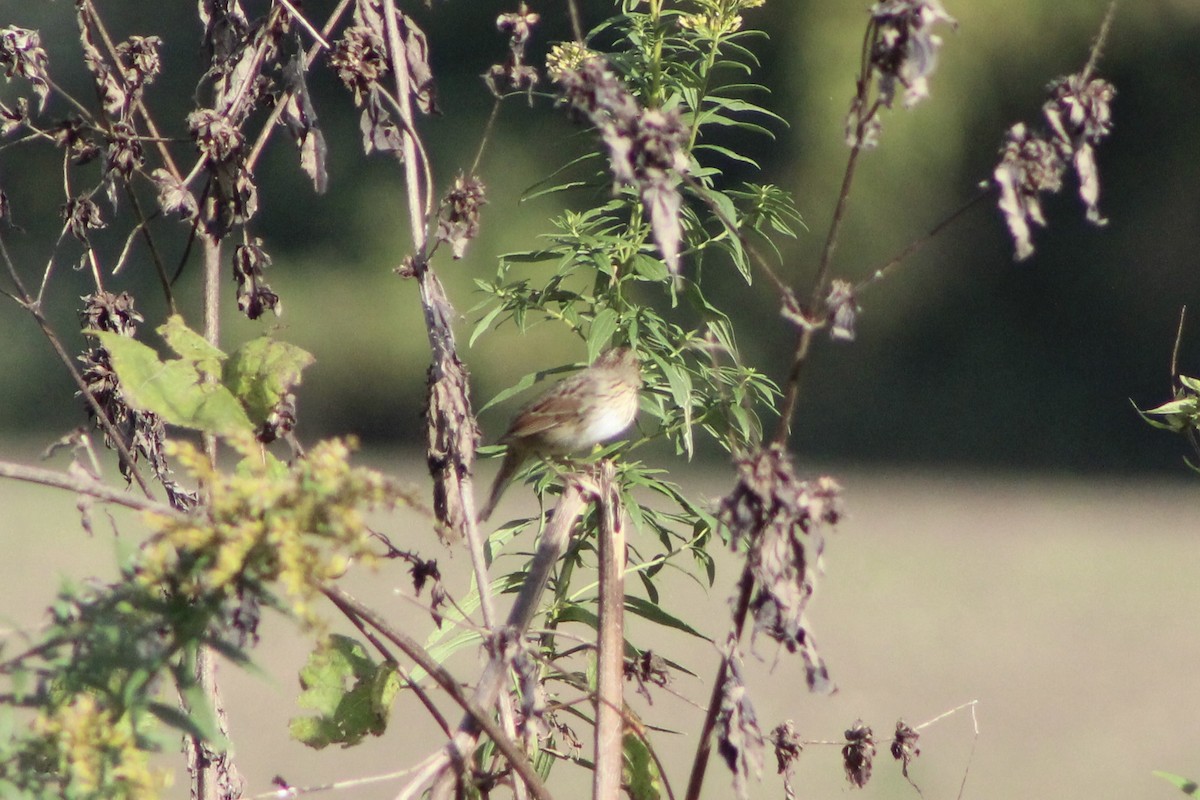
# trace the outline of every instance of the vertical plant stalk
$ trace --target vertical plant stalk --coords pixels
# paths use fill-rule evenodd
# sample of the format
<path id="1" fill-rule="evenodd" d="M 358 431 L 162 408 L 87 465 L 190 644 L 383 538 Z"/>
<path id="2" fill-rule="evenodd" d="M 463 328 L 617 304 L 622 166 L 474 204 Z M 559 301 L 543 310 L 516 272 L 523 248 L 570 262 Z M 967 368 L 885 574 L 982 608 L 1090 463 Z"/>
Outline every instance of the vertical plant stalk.
<path id="1" fill-rule="evenodd" d="M 838 199 L 818 265 L 808 305 L 803 311 L 810 324 L 802 325 L 797 337 L 791 366 L 786 381 L 786 390 L 780 409 L 779 423 L 773 439 L 774 444 L 785 445 L 791 431 L 792 418 L 798 402 L 802 372 L 807 362 L 812 340 L 819 325 L 817 317 L 831 269 L 833 256 L 837 246 L 841 226 L 845 216 L 858 160 L 862 147 L 863 136 L 866 120 L 859 122 L 858 135 L 848 158 Z M 859 87 L 865 87 L 869 78 L 864 75 Z M 866 88 L 860 88 L 860 94 L 865 100 Z"/>
<path id="2" fill-rule="evenodd" d="M 431 351 L 428 409 L 429 417 L 440 421 L 430 425 L 428 448 L 438 451 L 439 470 L 433 477 L 444 502 L 439 504 L 445 511 L 442 522 L 459 529 L 467 540 L 484 626 L 496 631 L 497 622 L 483 543 L 476 519 L 472 476 L 477 435 L 466 367 L 458 356 L 452 327 L 453 309 L 440 282 L 428 263 L 428 222 L 432 213 L 432 178 L 424 151 L 417 138 L 412 99 L 414 94 L 394 0 L 385 0 L 383 10 L 401 127 L 410 230 L 413 241 L 413 259 Z M 506 691 L 498 698 L 500 717 L 505 733 L 513 737 L 516 729 L 510 695 Z M 524 797 L 524 786 L 517 785 L 518 798 Z"/>
<path id="3" fill-rule="evenodd" d="M 243 780 L 234 762 L 232 750 L 216 751 L 199 737 L 189 736 L 187 740 L 187 762 L 192 784 L 192 800 L 234 800 L 242 795 Z M 204 233 L 201 238 L 204 250 L 203 315 L 204 339 L 214 347 L 220 347 L 220 302 L 221 240 Z M 194 668 L 194 676 L 213 712 L 222 740 L 230 741 L 228 721 L 217 680 L 217 668 L 214 650 L 202 644 L 197 650 Z M 213 434 L 205 434 L 204 447 L 210 462 L 215 464 L 217 460 L 217 440 Z"/>
<path id="4" fill-rule="evenodd" d="M 722 658 L 713 686 L 705 716 L 698 739 L 698 744 L 684 800 L 698 800 L 699 798 L 712 748 L 712 738 L 720 708 L 723 690 L 729 675 L 730 661 L 737 648 L 730 647 Z M 754 578 L 748 555 L 739 583 L 739 593 L 733 613 L 734 624 L 730 639 L 739 643 L 743 632 L 754 587 Z"/>
<path id="5" fill-rule="evenodd" d="M 623 762 L 623 697 L 624 647 L 623 628 L 625 545 L 624 512 L 613 484 L 614 472 L 612 461 L 605 461 L 599 483 L 600 489 L 598 546 L 599 558 L 599 626 L 597 646 L 597 686 L 593 800 L 616 800 L 620 797 Z"/>

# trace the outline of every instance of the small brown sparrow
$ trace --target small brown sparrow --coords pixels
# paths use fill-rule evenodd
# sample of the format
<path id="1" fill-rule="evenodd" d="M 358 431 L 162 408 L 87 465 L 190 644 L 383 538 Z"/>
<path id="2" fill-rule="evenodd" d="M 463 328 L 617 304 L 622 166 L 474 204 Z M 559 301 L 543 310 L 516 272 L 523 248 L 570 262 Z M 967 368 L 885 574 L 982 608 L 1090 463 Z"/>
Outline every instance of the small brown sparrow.
<path id="1" fill-rule="evenodd" d="M 628 428 L 637 414 L 642 379 L 636 354 L 632 349 L 622 347 L 606 350 L 589 368 L 558 383 L 518 413 L 500 442 L 508 445 L 508 451 L 492 486 L 488 502 L 478 516 L 481 522 L 489 518 L 511 478 L 530 455 L 563 455 L 588 449 L 595 445 L 615 438 Z"/>

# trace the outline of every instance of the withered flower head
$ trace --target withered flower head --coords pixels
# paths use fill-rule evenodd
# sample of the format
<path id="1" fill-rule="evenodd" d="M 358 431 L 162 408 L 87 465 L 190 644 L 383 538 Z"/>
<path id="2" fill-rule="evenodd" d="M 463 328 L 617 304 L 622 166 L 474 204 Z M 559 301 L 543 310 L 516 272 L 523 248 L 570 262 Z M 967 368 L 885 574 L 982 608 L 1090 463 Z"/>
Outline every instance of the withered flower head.
<path id="1" fill-rule="evenodd" d="M 187 119 L 189 130 L 199 150 L 212 165 L 223 164 L 232 160 L 240 153 L 244 143 L 243 133 L 223 115 L 213 109 L 199 109 L 189 114 Z"/>
<path id="2" fill-rule="evenodd" d="M 525 46 L 531 36 L 533 27 L 540 21 L 540 15 L 529 10 L 526 4 L 522 2 L 517 12 L 505 13 L 498 16 L 496 23 L 497 29 L 501 32 L 509 35 L 511 40 L 511 47 L 523 54 Z"/>
<path id="3" fill-rule="evenodd" d="M 862 788 L 870 779 L 872 770 L 875 747 L 872 729 L 859 719 L 853 727 L 845 731 L 846 743 L 842 750 L 844 767 L 847 778 L 854 787 Z"/>
<path id="4" fill-rule="evenodd" d="M 386 58 L 386 49 L 382 39 L 374 30 L 365 26 L 354 26 L 346 29 L 342 38 L 336 41 L 329 56 L 329 64 L 336 69 L 338 76 L 353 94 L 355 106 L 361 105 L 373 86 L 388 72 L 388 62 Z"/>
<path id="5" fill-rule="evenodd" d="M 98 292 L 82 297 L 84 306 L 80 313 L 80 319 L 85 329 L 111 332 L 126 336 L 132 336 L 136 333 L 137 325 L 145 320 L 143 316 L 134 309 L 135 299 L 125 291 L 118 295 L 106 292 Z"/>
<path id="6" fill-rule="evenodd" d="M 460 175 L 456 178 L 454 186 L 443 200 L 436 235 L 437 240 L 450 243 L 455 260 L 462 258 L 469 242 L 478 235 L 480 210 L 482 205 L 486 204 L 485 187 L 479 179 L 473 176 Z"/>
<path id="7" fill-rule="evenodd" d="M 908 778 L 908 769 L 912 760 L 920 754 L 920 750 L 917 744 L 919 733 L 900 719 L 897 723 L 895 734 L 890 749 L 893 758 L 902 762 L 902 774 Z"/>
<path id="8" fill-rule="evenodd" d="M 116 49 L 123 76 L 131 91 L 137 91 L 153 82 L 161 70 L 159 51 L 161 44 L 161 37 L 153 36 L 144 37 L 135 35 L 117 45 Z"/>
<path id="9" fill-rule="evenodd" d="M 143 150 L 134 130 L 127 122 L 114 122 L 106 136 L 107 148 L 105 163 L 105 176 L 111 180 L 114 176 L 118 176 L 126 182 L 134 170 L 143 164 Z"/>
<path id="10" fill-rule="evenodd" d="M 904 88 L 904 106 L 909 108 L 929 96 L 928 79 L 936 67 L 938 50 L 942 43 L 941 38 L 931 32 L 937 22 L 944 22 L 956 27 L 956 21 L 946 13 L 939 0 L 888 0 L 874 5 L 870 11 L 876 34 L 870 54 L 871 65 L 880 77 L 880 99 L 888 108 L 892 106 L 898 85 Z"/>
<path id="11" fill-rule="evenodd" d="M 272 310 L 277 316 L 281 311 L 280 297 L 270 290 L 263 277 L 264 269 L 271 265 L 271 258 L 262 246 L 261 239 L 254 239 L 252 243 L 240 245 L 235 249 L 233 256 L 233 267 L 234 277 L 238 285 L 237 298 L 238 308 L 250 319 L 257 319 L 267 310 Z"/>

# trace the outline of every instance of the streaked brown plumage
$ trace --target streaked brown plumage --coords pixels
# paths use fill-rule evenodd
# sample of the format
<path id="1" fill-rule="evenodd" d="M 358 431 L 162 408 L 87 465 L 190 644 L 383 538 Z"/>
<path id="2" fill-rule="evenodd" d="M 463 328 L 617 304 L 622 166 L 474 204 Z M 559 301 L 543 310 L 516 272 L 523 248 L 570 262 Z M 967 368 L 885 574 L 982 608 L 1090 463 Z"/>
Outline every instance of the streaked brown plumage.
<path id="1" fill-rule="evenodd" d="M 638 410 L 638 396 L 642 383 L 636 352 L 628 348 L 613 348 L 600 355 L 589 368 L 558 383 L 519 412 L 500 442 L 508 445 L 508 451 L 492 486 L 488 502 L 479 515 L 480 522 L 489 518 L 511 478 L 530 455 L 563 455 L 584 450 L 617 437 L 633 422 Z"/>

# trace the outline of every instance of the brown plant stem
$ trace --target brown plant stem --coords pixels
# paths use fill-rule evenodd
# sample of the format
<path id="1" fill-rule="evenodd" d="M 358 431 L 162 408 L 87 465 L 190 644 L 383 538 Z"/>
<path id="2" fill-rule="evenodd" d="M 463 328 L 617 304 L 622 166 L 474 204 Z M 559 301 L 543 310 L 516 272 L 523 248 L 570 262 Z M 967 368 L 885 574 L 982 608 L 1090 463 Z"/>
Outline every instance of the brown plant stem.
<path id="1" fill-rule="evenodd" d="M 685 800 L 698 800 L 702 787 L 712 747 L 712 736 L 721 704 L 721 698 L 728 675 L 732 652 L 723 655 L 713 686 L 704 721 L 699 734 L 697 748 L 689 778 Z M 733 613 L 733 628 L 730 639 L 740 642 L 748 612 L 754 584 L 754 578 L 749 558 L 748 557 L 739 582 L 739 593 Z"/>
<path id="2" fill-rule="evenodd" d="M 772 441 L 783 446 L 790 435 L 792 420 L 798 401 L 800 389 L 800 379 L 810 351 L 812 338 L 820 323 L 818 319 L 819 309 L 828 280 L 841 228 L 846 212 L 867 121 L 869 116 L 859 122 L 856 141 L 851 150 L 844 173 L 838 199 L 813 281 L 808 307 L 801 310 L 809 319 L 811 324 L 801 326 L 797 336 L 792 362 L 785 384 L 784 398 L 781 404 L 779 423 Z M 864 97 L 867 90 L 863 84 L 865 77 L 860 83 L 860 96 Z"/>
<path id="3" fill-rule="evenodd" d="M 598 506 L 600 524 L 598 533 L 599 573 L 596 722 L 595 727 L 593 800 L 616 800 L 620 797 L 623 765 L 623 707 L 624 639 L 623 634 L 625 539 L 623 512 L 613 483 L 614 471 L 612 461 L 605 461 L 599 483 L 601 501 Z"/>

